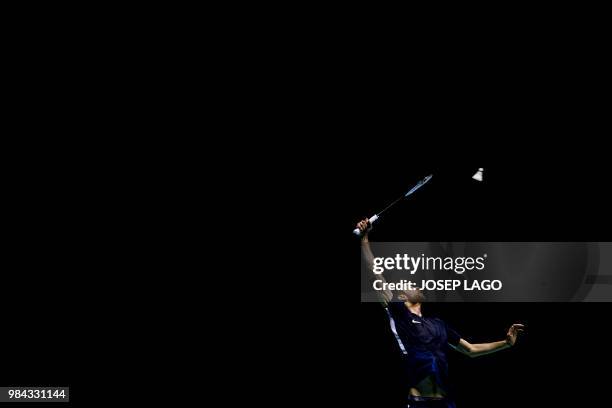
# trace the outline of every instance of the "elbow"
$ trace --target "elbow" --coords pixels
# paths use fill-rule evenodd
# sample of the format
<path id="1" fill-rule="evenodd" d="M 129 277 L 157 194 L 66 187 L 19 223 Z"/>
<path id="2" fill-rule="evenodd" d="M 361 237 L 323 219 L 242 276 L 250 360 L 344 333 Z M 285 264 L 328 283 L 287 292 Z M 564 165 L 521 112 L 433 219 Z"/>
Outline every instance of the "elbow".
<path id="1" fill-rule="evenodd" d="M 478 356 L 479 355 L 475 348 L 471 345 L 465 349 L 465 355 L 466 355 L 471 358 L 474 358 Z"/>

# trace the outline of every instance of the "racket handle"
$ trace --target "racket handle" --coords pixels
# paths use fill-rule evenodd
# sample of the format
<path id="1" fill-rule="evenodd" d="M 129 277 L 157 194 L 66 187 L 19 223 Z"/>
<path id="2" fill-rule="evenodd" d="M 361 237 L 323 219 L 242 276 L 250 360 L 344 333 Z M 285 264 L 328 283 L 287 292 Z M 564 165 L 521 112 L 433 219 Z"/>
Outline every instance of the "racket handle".
<path id="1" fill-rule="evenodd" d="M 369 218 L 369 220 L 370 224 L 371 224 L 379 218 L 378 215 L 373 215 L 373 216 Z M 361 236 L 361 233 L 359 229 L 357 228 L 353 230 L 353 233 L 358 236 Z"/>

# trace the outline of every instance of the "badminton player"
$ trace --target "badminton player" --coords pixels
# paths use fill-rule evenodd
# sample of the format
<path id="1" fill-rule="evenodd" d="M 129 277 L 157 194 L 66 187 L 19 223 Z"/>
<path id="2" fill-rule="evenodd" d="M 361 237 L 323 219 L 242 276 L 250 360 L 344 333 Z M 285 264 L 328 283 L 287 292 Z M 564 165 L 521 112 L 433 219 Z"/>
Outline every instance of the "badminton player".
<path id="1" fill-rule="evenodd" d="M 426 317 L 422 314 L 422 303 L 426 300 L 420 290 L 394 291 L 380 291 L 381 302 L 388 311 L 392 330 L 402 351 L 405 371 L 405 381 L 408 391 L 408 408 L 456 408 L 449 391 L 447 351 L 450 348 L 472 357 L 476 357 L 500 351 L 514 346 L 518 336 L 523 330 L 523 324 L 513 324 L 508 331 L 505 340 L 487 343 L 471 344 L 438 318 Z M 368 240 L 368 235 L 372 228 L 367 218 L 356 224 L 361 233 L 361 243 L 362 253 L 368 266 L 371 271 L 374 259 Z M 376 279 L 384 279 L 381 275 L 377 275 Z"/>

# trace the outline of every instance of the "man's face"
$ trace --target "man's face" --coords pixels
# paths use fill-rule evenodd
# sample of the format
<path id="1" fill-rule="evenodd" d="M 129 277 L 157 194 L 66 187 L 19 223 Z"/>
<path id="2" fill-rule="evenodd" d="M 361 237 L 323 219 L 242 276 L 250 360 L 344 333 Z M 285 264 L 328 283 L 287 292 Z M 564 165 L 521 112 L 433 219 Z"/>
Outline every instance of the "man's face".
<path id="1" fill-rule="evenodd" d="M 397 297 L 401 300 L 409 302 L 413 304 L 426 302 L 425 301 L 425 297 L 421 290 L 417 289 L 413 289 L 415 290 L 405 290 Z"/>

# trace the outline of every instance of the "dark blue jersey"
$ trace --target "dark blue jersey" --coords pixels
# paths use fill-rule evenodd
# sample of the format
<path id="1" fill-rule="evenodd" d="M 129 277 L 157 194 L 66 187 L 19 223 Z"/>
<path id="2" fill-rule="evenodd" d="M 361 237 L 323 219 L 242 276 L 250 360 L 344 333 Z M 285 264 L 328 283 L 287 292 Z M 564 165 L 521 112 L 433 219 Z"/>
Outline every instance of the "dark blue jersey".
<path id="1" fill-rule="evenodd" d="M 448 344 L 457 345 L 461 338 L 459 334 L 450 328 L 439 318 L 421 317 L 410 312 L 403 302 L 398 301 L 388 303 L 388 310 L 394 322 L 396 332 L 405 350 L 404 358 L 405 358 L 408 383 L 409 388 L 415 386 L 427 377 L 433 376 L 437 384 L 448 393 L 448 366 L 446 354 L 449 348 Z"/>

